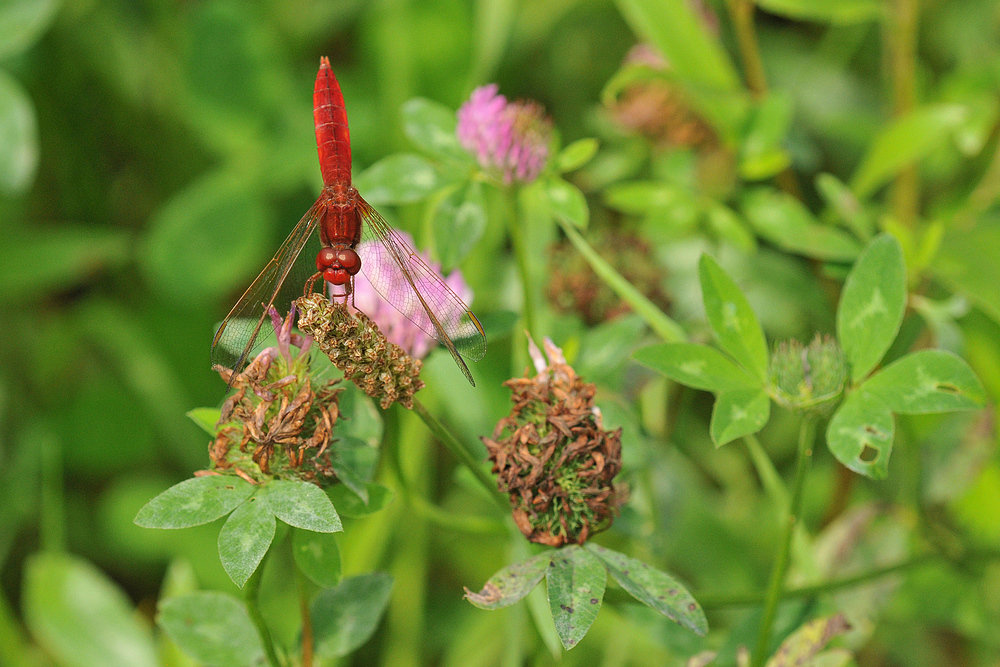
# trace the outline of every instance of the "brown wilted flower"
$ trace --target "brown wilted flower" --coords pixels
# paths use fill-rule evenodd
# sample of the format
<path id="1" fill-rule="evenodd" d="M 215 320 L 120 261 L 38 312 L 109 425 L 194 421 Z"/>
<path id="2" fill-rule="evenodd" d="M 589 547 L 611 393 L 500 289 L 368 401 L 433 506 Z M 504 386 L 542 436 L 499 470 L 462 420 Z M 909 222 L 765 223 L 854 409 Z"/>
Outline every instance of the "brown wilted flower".
<path id="1" fill-rule="evenodd" d="M 623 90 L 611 106 L 611 111 L 616 120 L 627 128 L 645 136 L 659 146 L 675 146 L 698 147 L 713 143 L 716 139 L 711 129 L 689 105 L 680 89 L 665 77 L 651 75 Z M 649 45 L 641 44 L 633 48 L 625 58 L 625 63 L 648 67 L 651 72 L 668 72 L 670 64 Z"/>
<path id="2" fill-rule="evenodd" d="M 569 241 L 562 241 L 552 247 L 550 263 L 550 279 L 546 295 L 551 303 L 561 310 L 579 313 L 586 325 L 595 325 L 630 311 L 630 307 L 596 274 L 588 263 Z M 669 309 L 670 301 L 662 286 L 666 274 L 654 259 L 652 249 L 646 241 L 636 234 L 613 230 L 605 230 L 592 240 L 592 246 L 600 249 L 602 257 L 631 284 L 663 310 Z"/>
<path id="3" fill-rule="evenodd" d="M 305 480 L 324 485 L 335 478 L 329 452 L 334 426 L 339 416 L 338 395 L 343 389 L 336 386 L 338 379 L 314 389 L 309 374 L 308 349 L 312 340 L 291 333 L 291 324 L 294 319 L 294 308 L 283 323 L 272 307 L 271 314 L 278 341 L 277 347 L 266 348 L 239 374 L 221 366 L 215 367 L 225 381 L 237 389 L 224 403 L 218 424 L 220 428 L 209 449 L 213 472 L 232 472 L 252 483 L 260 483 L 272 478 Z M 300 350 L 293 356 L 291 347 L 296 347 Z"/>
<path id="4" fill-rule="evenodd" d="M 423 363 L 411 357 L 397 345 L 388 341 L 375 324 L 360 311 L 353 315 L 344 304 L 331 302 L 321 294 L 311 294 L 297 300 L 301 313 L 298 323 L 300 330 L 312 336 L 318 346 L 344 374 L 370 397 L 378 399 L 384 410 L 397 401 L 407 408 L 412 408 L 413 395 L 425 385 L 418 377 Z"/>
<path id="5" fill-rule="evenodd" d="M 610 526 L 614 515 L 625 498 L 625 490 L 612 484 L 621 466 L 621 430 L 603 431 L 600 412 L 593 404 L 595 385 L 583 382 L 566 362 L 560 349 L 546 338 L 545 348 L 550 360 L 548 364 L 533 342 L 528 341 L 537 372 L 537 376 L 509 380 L 503 384 L 511 388 L 514 406 L 510 415 L 500 420 L 491 439 L 483 438 L 502 492 L 509 494 L 514 519 L 519 529 L 530 541 L 556 547 L 572 542 L 583 544 L 589 536 Z"/>

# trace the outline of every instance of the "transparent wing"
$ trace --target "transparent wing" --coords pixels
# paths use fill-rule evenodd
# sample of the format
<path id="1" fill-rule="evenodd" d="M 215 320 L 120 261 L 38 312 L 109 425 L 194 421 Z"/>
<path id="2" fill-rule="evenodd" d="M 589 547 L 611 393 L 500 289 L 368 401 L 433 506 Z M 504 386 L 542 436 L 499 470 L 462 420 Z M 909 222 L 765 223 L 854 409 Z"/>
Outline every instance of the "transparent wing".
<path id="1" fill-rule="evenodd" d="M 459 297 L 384 220 L 367 202 L 360 198 L 357 209 L 362 220 L 362 242 L 358 249 L 362 259 L 362 271 L 383 298 L 422 330 L 442 343 L 449 351 L 470 382 L 474 385 L 474 381 L 462 357 L 475 361 L 482 359 L 486 351 L 486 337 L 480 322 Z"/>
<path id="2" fill-rule="evenodd" d="M 216 333 L 212 346 L 212 362 L 239 373 L 244 365 L 262 346 L 270 327 L 264 327 L 268 309 L 272 304 L 284 317 L 295 299 L 302 295 L 304 283 L 315 271 L 314 260 L 319 247 L 319 240 L 314 232 L 325 208 L 319 199 L 300 220 L 273 257 L 231 310 Z"/>

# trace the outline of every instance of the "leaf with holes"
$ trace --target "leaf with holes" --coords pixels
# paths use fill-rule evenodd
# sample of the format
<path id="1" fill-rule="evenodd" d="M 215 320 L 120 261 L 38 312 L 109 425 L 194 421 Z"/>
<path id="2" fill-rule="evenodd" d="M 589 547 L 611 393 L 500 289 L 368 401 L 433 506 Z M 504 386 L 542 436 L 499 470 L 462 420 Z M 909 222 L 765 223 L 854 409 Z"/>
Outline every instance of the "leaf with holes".
<path id="1" fill-rule="evenodd" d="M 601 606 L 606 584 L 607 572 L 602 562 L 590 552 L 575 545 L 561 549 L 551 556 L 551 563 L 546 573 L 547 591 L 550 609 L 557 633 L 565 649 L 570 650 L 583 638 L 596 618 Z"/>
<path id="2" fill-rule="evenodd" d="M 592 552 L 603 562 L 614 579 L 630 594 L 642 603 L 702 637 L 707 633 L 708 625 L 703 611 L 698 603 L 684 587 L 672 577 L 636 559 L 591 543 L 587 545 L 587 549 Z"/>
<path id="3" fill-rule="evenodd" d="M 920 414 L 974 409 L 983 406 L 987 397 L 981 383 L 967 363 L 955 354 L 942 350 L 931 349 L 917 352 L 906 356 L 888 366 L 865 382 L 863 389 L 878 397 L 894 412 L 902 414 Z"/>
<path id="4" fill-rule="evenodd" d="M 465 599 L 478 608 L 491 610 L 503 608 L 516 603 L 530 593 L 545 575 L 551 561 L 554 551 L 547 551 L 504 568 L 490 578 L 478 594 L 466 589 Z"/>
<path id="5" fill-rule="evenodd" d="M 901 325 L 906 303 L 906 278 L 901 247 L 894 237 L 884 233 L 871 242 L 860 255 L 846 280 L 837 310 L 836 325 L 838 340 L 850 365 L 853 383 L 858 383 L 876 366 L 895 338 Z"/>
<path id="6" fill-rule="evenodd" d="M 865 386 L 849 394 L 829 422 L 826 435 L 828 447 L 838 460 L 849 469 L 874 479 L 884 479 L 887 475 L 889 456 L 891 452 L 894 434 L 894 420 L 891 410 L 882 399 L 866 390 Z"/>

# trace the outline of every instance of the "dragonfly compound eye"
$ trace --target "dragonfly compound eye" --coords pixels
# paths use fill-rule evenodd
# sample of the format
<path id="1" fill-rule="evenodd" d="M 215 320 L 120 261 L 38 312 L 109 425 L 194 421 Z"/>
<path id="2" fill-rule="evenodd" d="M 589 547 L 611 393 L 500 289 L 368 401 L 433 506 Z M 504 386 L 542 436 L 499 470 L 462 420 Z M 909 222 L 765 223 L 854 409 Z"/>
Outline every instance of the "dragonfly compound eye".
<path id="1" fill-rule="evenodd" d="M 337 253 L 331 248 L 325 247 L 321 249 L 317 255 L 316 262 L 317 270 L 322 272 L 331 267 L 335 261 Z"/>
<path id="2" fill-rule="evenodd" d="M 344 248 L 337 251 L 338 264 L 352 276 L 358 273 L 361 267 L 361 260 L 356 251 L 350 248 Z"/>

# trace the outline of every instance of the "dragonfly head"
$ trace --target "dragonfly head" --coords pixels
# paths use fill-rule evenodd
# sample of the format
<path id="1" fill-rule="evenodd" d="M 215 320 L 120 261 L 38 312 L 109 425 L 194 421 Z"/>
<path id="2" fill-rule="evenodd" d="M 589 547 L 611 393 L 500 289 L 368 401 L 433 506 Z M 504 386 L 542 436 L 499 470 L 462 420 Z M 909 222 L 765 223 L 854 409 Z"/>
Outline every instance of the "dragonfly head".
<path id="1" fill-rule="evenodd" d="M 349 282 L 354 275 L 361 269 L 361 259 L 355 250 L 349 247 L 324 247 L 319 251 L 316 261 L 317 270 L 322 273 L 324 280 L 335 285 L 343 285 Z"/>

